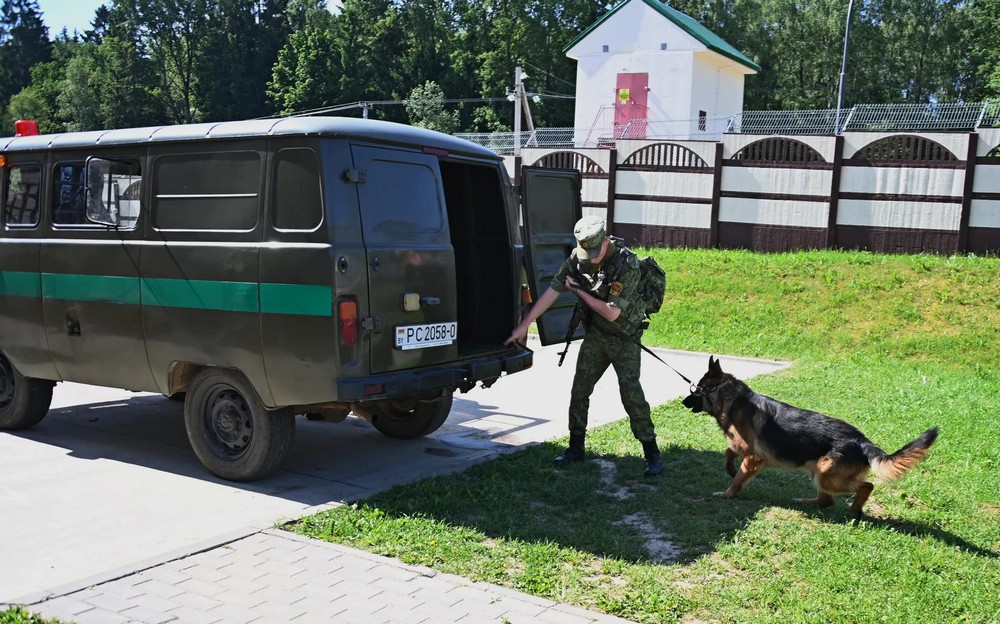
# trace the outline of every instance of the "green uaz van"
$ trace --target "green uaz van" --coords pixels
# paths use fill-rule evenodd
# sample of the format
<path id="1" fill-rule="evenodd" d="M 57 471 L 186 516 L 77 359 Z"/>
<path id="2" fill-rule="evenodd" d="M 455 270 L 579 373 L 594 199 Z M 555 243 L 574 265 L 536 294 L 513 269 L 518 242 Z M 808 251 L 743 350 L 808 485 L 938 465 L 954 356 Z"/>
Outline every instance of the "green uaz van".
<path id="1" fill-rule="evenodd" d="M 480 146 L 445 135 L 391 123 L 343 118 L 299 117 L 279 119 L 1 138 L 3 230 L 0 240 L 0 429 L 32 427 L 46 415 L 55 382 L 70 381 L 183 397 L 187 433 L 198 458 L 211 472 L 226 479 L 253 480 L 278 469 L 291 446 L 296 413 L 338 422 L 353 412 L 390 437 L 413 438 L 434 432 L 447 418 L 454 394 L 532 366 L 530 350 L 502 345 L 520 318 L 525 263 L 516 197 L 500 157 Z M 572 245 L 571 224 L 579 213 L 579 178 L 534 172 L 547 203 L 536 255 L 549 274 L 529 278 L 533 291 L 548 280 Z M 566 306 L 554 307 L 545 341 L 562 340 L 558 323 L 569 319 Z"/>

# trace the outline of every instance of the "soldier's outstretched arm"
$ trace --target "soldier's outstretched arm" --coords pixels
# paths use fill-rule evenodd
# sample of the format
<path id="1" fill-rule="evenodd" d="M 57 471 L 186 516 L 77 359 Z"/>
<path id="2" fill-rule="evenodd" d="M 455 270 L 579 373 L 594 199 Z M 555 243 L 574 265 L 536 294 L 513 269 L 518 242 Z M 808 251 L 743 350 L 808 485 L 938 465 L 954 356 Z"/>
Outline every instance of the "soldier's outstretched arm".
<path id="1" fill-rule="evenodd" d="M 511 335 L 504 343 L 504 345 L 510 345 L 516 343 L 523 344 L 526 338 L 528 327 L 549 308 L 558 297 L 560 293 L 551 288 L 547 288 L 542 294 L 522 320 L 520 324 L 514 329 Z"/>

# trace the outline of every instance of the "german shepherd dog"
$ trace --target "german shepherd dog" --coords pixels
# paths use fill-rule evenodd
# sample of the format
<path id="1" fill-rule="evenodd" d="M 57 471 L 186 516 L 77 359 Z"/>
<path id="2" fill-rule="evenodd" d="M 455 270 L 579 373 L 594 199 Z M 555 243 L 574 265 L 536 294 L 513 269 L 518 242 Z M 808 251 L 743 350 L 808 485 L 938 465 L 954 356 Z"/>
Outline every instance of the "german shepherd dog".
<path id="1" fill-rule="evenodd" d="M 733 496 L 764 467 L 773 467 L 808 470 L 811 474 L 818 491 L 815 499 L 796 499 L 796 501 L 826 507 L 834 504 L 834 495 L 854 493 L 852 511 L 857 518 L 863 516 L 863 508 L 874 487 L 867 479 L 871 469 L 881 481 L 898 479 L 925 457 L 938 434 L 938 427 L 931 428 L 893 454 L 887 454 L 855 427 L 841 420 L 790 405 L 754 392 L 742 381 L 723 371 L 717 359 L 710 357 L 708 370 L 682 404 L 696 413 L 705 412 L 714 417 L 726 438 L 725 467 L 728 474 L 734 477 L 728 489 L 715 494 L 728 498 Z M 733 462 L 738 455 L 743 458 L 738 470 Z"/>

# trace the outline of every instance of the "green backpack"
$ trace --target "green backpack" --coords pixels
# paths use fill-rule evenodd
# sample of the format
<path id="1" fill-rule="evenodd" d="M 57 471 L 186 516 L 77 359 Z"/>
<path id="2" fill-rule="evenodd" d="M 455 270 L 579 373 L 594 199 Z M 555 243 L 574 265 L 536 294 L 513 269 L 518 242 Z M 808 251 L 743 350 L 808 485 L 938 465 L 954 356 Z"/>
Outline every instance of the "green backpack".
<path id="1" fill-rule="evenodd" d="M 639 260 L 640 266 L 639 294 L 644 306 L 644 314 L 647 319 L 658 312 L 664 300 L 666 279 L 665 273 L 653 257 L 647 256 Z"/>

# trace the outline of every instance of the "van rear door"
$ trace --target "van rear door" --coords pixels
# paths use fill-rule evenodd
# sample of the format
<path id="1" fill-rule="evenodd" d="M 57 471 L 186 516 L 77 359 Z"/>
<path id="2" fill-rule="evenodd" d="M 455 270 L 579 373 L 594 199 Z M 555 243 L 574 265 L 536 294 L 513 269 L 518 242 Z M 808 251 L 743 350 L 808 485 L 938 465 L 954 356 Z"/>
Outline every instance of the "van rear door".
<path id="1" fill-rule="evenodd" d="M 368 265 L 369 311 L 362 324 L 369 330 L 372 374 L 420 367 L 455 361 L 458 355 L 458 327 L 455 255 L 451 243 L 438 157 L 413 151 L 352 144 L 355 169 L 346 173 L 356 184 Z"/>
<path id="2" fill-rule="evenodd" d="M 576 244 L 573 234 L 574 225 L 582 216 L 582 177 L 579 171 L 536 167 L 523 167 L 521 185 L 524 232 L 523 239 L 526 243 L 526 260 L 529 286 L 533 302 L 545 291 L 559 267 L 570 255 Z M 541 345 L 547 345 L 565 341 L 577 297 L 568 291 L 563 293 L 536 322 Z M 582 323 L 574 333 L 574 340 L 583 337 Z"/>

